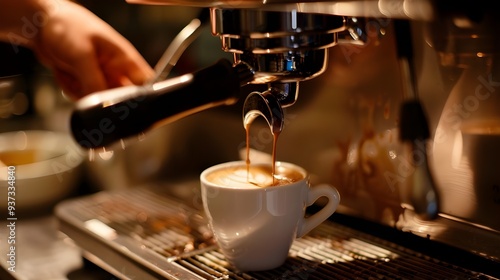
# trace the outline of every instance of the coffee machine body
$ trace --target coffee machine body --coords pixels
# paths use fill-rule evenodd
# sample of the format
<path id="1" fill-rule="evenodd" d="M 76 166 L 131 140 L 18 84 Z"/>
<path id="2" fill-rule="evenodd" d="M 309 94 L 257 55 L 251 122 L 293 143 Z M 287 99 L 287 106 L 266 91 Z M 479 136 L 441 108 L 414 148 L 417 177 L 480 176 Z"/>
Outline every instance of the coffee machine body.
<path id="1" fill-rule="evenodd" d="M 448 244 L 500 262 L 500 173 L 498 169 L 500 156 L 500 73 L 497 61 L 500 39 L 495 32 L 500 25 L 498 14 L 486 1 L 407 1 L 399 0 L 318 2 L 278 0 L 264 1 L 128 0 L 129 3 L 210 7 L 213 35 L 220 37 L 222 50 L 234 54 L 235 62 L 245 62 L 256 72 L 254 83 L 281 88 L 285 85 L 301 85 L 285 108 L 285 127 L 279 141 L 278 158 L 302 165 L 313 173 L 311 180 L 334 184 L 343 197 L 338 212 L 367 219 L 427 238 Z M 416 101 L 423 107 L 429 132 L 427 138 L 417 134 L 409 144 L 405 135 L 419 129 L 414 125 L 402 126 L 402 105 L 409 100 Z M 406 35 L 411 41 L 411 53 L 401 52 L 400 22 L 410 23 Z M 434 207 L 435 215 L 422 215 L 418 205 L 422 200 L 425 207 Z M 422 186 L 429 189 L 423 193 Z"/>

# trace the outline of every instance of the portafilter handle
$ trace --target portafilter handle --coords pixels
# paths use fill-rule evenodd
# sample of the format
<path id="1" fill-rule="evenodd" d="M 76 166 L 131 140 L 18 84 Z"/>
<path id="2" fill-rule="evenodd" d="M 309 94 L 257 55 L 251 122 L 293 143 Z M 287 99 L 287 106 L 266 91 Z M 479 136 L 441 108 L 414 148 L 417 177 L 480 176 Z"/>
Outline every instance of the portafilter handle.
<path id="1" fill-rule="evenodd" d="M 145 132 L 155 127 L 215 106 L 234 104 L 241 96 L 240 89 L 253 79 L 253 72 L 246 64 L 242 63 L 234 65 L 226 59 L 222 59 L 213 65 L 196 72 L 169 79 L 149 85 L 121 87 L 94 93 L 79 100 L 71 117 L 71 130 L 75 140 L 81 146 L 87 148 L 96 148 L 110 146 L 116 142 L 135 136 L 140 136 Z"/>

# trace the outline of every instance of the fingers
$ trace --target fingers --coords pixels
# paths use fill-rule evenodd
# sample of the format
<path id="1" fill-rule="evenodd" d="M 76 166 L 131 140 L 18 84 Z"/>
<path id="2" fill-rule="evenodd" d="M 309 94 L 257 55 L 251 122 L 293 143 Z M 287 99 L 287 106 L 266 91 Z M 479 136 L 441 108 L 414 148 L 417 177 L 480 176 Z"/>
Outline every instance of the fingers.
<path id="1" fill-rule="evenodd" d="M 151 67 L 144 61 L 141 65 L 141 60 L 137 59 L 132 59 L 125 54 L 122 56 L 117 56 L 111 59 L 109 58 L 100 62 L 105 76 L 108 87 L 112 87 L 125 86 L 134 84 L 137 85 L 141 85 L 153 78 L 153 71 Z"/>
<path id="2" fill-rule="evenodd" d="M 46 64 L 52 71 L 55 78 L 64 92 L 64 94 L 74 99 L 78 99 L 91 93 L 104 90 L 109 88 L 108 83 L 102 70 L 101 66 L 95 56 L 96 55 L 82 55 L 77 58 L 63 62 L 59 62 L 59 59 L 55 58 L 49 59 L 51 62 Z"/>
<path id="3" fill-rule="evenodd" d="M 53 65 L 53 70 L 55 77 L 66 95 L 74 99 L 78 99 L 86 95 L 111 88 L 136 84 L 136 85 L 143 84 L 153 76 L 153 70 L 142 58 L 138 59 L 129 58 L 127 54 L 122 54 L 111 57 L 99 58 L 95 54 L 91 54 L 72 61 L 69 65 Z"/>
<path id="4" fill-rule="evenodd" d="M 99 60 L 108 84 L 108 86 L 121 86 L 133 84 L 139 85 L 143 84 L 154 76 L 154 72 L 152 68 L 145 60 L 130 42 L 122 38 L 116 38 L 112 40 L 108 37 L 96 40 L 96 48 L 102 50 L 99 54 Z"/>
<path id="5" fill-rule="evenodd" d="M 127 74 L 132 84 L 143 84 L 153 78 L 154 74 L 154 72 L 152 68 L 148 65 L 142 66 L 143 65 L 138 65 L 130 68 Z"/>
<path id="6" fill-rule="evenodd" d="M 136 60 L 130 61 L 124 65 L 123 70 L 118 78 L 120 82 L 120 86 L 135 84 L 136 85 L 140 85 L 144 84 L 149 81 L 154 77 L 154 71 L 149 65 L 144 62 L 144 64 L 139 64 Z"/>
<path id="7" fill-rule="evenodd" d="M 105 75 L 101 66 L 95 54 L 92 54 L 86 57 L 80 57 L 74 62 L 73 67 L 73 74 L 77 79 L 81 86 L 82 92 L 84 95 L 89 94 L 95 92 L 104 90 L 108 88 L 108 83 L 106 80 Z"/>
<path id="8" fill-rule="evenodd" d="M 126 73 L 130 80 L 133 84 L 143 84 L 148 81 L 154 77 L 154 71 L 151 66 L 147 63 L 139 53 L 136 53 L 135 58 L 131 61 L 131 65 L 128 69 L 127 73 Z"/>
<path id="9" fill-rule="evenodd" d="M 153 70 L 130 42 L 110 26 L 89 11 L 76 4 L 64 1 L 65 5 L 60 7 L 57 13 L 53 13 L 50 19 L 34 41 L 34 49 L 42 62 L 51 69 L 65 94 L 73 98 L 79 98 L 85 95 L 115 87 L 133 84 L 142 84 L 153 76 Z"/>

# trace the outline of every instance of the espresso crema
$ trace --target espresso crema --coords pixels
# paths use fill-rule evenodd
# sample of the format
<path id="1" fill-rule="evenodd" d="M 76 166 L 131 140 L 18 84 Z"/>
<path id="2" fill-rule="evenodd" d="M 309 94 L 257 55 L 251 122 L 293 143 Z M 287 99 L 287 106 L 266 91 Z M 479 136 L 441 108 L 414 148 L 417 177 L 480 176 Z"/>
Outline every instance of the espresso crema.
<path id="1" fill-rule="evenodd" d="M 244 188 L 267 187 L 285 185 L 293 183 L 304 179 L 304 175 L 298 170 L 285 166 L 276 166 L 274 177 L 272 174 L 272 165 L 251 165 L 248 169 L 244 162 L 241 165 L 229 166 L 225 168 L 214 171 L 206 175 L 206 180 L 221 187 L 234 188 Z"/>

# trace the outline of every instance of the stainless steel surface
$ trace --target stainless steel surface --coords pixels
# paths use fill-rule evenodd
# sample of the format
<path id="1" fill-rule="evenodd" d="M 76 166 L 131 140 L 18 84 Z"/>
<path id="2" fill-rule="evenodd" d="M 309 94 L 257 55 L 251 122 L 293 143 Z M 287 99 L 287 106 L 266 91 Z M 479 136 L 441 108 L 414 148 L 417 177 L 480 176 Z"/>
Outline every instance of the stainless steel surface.
<path id="1" fill-rule="evenodd" d="M 345 30 L 345 22 L 344 18 L 340 16 L 302 13 L 296 11 L 282 12 L 265 11 L 256 9 L 211 9 L 212 34 L 220 37 L 222 41 L 222 46 L 225 51 L 238 53 L 251 52 L 256 54 L 279 53 L 294 50 L 308 50 L 321 49 L 332 46 L 336 43 L 336 33 L 340 32 Z"/>
<path id="2" fill-rule="evenodd" d="M 243 125 L 248 131 L 248 126 L 253 122 L 255 118 L 262 116 L 266 120 L 273 135 L 279 135 L 283 128 L 284 124 L 284 115 L 280 104 L 274 95 L 271 92 L 267 91 L 262 93 L 254 92 L 248 95 L 244 103 L 243 108 Z"/>
<path id="3" fill-rule="evenodd" d="M 267 1 L 251 0 L 235 1 L 231 0 L 215 1 L 191 0 L 127 0 L 128 3 L 139 4 L 174 5 L 205 7 L 236 8 L 256 8 L 273 11 L 296 10 L 301 12 L 357 16 L 372 17 L 406 18 L 428 20 L 432 19 L 434 15 L 433 1 L 427 0 L 385 0 L 381 1 L 377 0 L 343 0 L 339 1 L 315 0 L 307 0 L 298 2 L 291 0 L 273 0 Z"/>
<path id="4" fill-rule="evenodd" d="M 298 83 L 316 77 L 325 71 L 328 59 L 327 49 L 340 43 L 347 44 L 363 45 L 368 39 L 363 25 L 365 21 L 361 19 L 330 15 L 303 13 L 295 11 L 271 11 L 255 9 L 211 9 L 212 33 L 216 36 L 220 37 L 223 51 L 234 53 L 234 59 L 236 63 L 242 62 L 250 66 L 255 74 L 252 83 L 259 84 L 269 84 L 269 87 L 285 88 L 294 83 L 297 88 L 296 92 L 288 90 L 272 90 L 284 108 L 295 103 L 298 93 Z"/>
<path id="5" fill-rule="evenodd" d="M 203 214 L 199 212 L 199 195 L 189 195 L 190 200 L 180 204 L 167 190 L 173 186 L 153 186 L 131 190 L 96 194 L 59 204 L 56 214 L 62 225 L 62 230 L 88 253 L 105 261 L 112 271 L 118 272 L 125 279 L 190 279 L 289 279 L 297 277 L 311 279 L 365 279 L 369 278 L 390 279 L 496 279 L 493 275 L 461 267 L 441 259 L 432 257 L 369 233 L 364 233 L 336 222 L 335 215 L 303 238 L 296 240 L 292 246 L 287 262 L 279 268 L 267 271 L 242 273 L 231 267 L 214 243 L 210 230 L 206 226 Z M 189 184 L 183 186 L 185 191 Z M 194 205 L 192 209 L 186 205 Z"/>
<path id="6" fill-rule="evenodd" d="M 163 80 L 167 78 L 171 70 L 175 65 L 182 54 L 192 41 L 196 39 L 197 35 L 199 34 L 202 23 L 199 19 L 193 19 L 174 39 L 171 44 L 166 50 L 154 68 L 155 74 L 154 78 L 147 82 L 146 85 L 151 85 L 155 83 Z"/>

